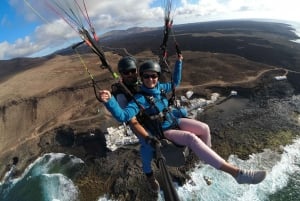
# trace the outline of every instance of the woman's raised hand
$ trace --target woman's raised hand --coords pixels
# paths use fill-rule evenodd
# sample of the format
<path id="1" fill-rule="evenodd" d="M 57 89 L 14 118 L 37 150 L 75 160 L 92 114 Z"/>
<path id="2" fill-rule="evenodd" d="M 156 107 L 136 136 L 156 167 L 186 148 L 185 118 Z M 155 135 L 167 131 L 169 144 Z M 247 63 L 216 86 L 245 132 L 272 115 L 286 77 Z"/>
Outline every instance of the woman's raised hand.
<path id="1" fill-rule="evenodd" d="M 183 55 L 182 54 L 178 54 L 178 60 L 181 61 L 183 60 Z"/>

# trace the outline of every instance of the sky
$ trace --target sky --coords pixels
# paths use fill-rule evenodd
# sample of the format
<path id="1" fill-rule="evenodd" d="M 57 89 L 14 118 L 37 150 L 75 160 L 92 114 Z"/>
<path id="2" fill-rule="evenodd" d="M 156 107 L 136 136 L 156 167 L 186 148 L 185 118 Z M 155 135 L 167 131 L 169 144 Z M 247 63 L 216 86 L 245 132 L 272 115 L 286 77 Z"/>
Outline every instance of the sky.
<path id="1" fill-rule="evenodd" d="M 75 0 L 0 0 L 0 60 L 5 60 L 20 57 L 34 57 L 43 56 L 82 40 L 77 31 L 64 20 L 66 18 L 62 12 L 58 13 L 52 3 L 56 1 L 71 2 Z M 281 22 L 290 21 L 294 23 L 296 28 L 300 30 L 300 14 L 299 10 L 300 4 L 300 0 L 172 0 L 171 16 L 174 20 L 174 24 L 179 24 L 217 20 L 240 19 L 264 19 Z M 96 31 L 99 36 L 110 30 L 121 30 L 136 26 L 143 27 L 163 27 L 164 19 L 164 8 L 168 0 L 84 0 L 88 15 Z M 82 0 L 77 0 L 77 2 L 82 2 Z M 84 24 L 85 28 L 89 24 Z"/>

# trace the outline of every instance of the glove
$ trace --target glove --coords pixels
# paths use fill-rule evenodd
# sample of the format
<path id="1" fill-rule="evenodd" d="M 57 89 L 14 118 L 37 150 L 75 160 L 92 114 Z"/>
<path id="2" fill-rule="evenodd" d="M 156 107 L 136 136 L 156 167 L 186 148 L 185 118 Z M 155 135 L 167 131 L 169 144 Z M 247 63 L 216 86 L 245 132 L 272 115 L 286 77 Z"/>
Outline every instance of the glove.
<path id="1" fill-rule="evenodd" d="M 149 144 L 154 148 L 157 146 L 155 145 L 160 145 L 160 142 L 156 137 L 149 135 L 145 138 L 147 144 Z"/>

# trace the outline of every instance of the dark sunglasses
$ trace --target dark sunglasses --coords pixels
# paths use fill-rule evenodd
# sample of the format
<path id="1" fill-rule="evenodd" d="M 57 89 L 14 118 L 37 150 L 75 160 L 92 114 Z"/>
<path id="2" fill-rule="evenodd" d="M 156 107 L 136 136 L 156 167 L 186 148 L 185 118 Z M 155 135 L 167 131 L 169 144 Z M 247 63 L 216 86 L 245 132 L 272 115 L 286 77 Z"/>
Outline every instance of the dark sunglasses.
<path id="1" fill-rule="evenodd" d="M 154 79 L 158 78 L 158 74 L 144 74 L 141 76 L 145 79 L 149 79 L 150 78 Z"/>
<path id="2" fill-rule="evenodd" d="M 131 73 L 132 74 L 136 74 L 136 69 L 131 69 L 133 70 L 130 70 L 122 72 L 123 75 L 129 75 Z"/>

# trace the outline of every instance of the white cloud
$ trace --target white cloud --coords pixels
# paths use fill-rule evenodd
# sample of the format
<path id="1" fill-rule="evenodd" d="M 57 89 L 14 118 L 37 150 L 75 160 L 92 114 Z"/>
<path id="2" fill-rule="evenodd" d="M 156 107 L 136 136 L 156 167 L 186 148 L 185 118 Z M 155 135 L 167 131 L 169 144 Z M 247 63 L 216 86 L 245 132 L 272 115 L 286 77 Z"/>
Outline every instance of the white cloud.
<path id="1" fill-rule="evenodd" d="M 33 43 L 30 38 L 31 37 L 26 36 L 26 37 L 22 39 L 20 38 L 16 40 L 14 44 L 10 44 L 6 41 L 0 43 L 0 58 L 8 58 L 23 57 L 21 56 L 32 54 L 30 53 L 35 52 L 41 50 L 38 43 Z"/>
<path id="2" fill-rule="evenodd" d="M 296 0 L 274 1 L 272 0 L 202 0 L 197 3 L 189 4 L 188 1 L 182 0 L 182 7 L 178 9 L 178 13 L 177 17 L 183 22 L 186 22 L 187 19 L 195 21 L 203 21 L 219 19 L 225 19 L 248 18 L 264 18 L 289 20 L 300 21 L 300 15 L 297 10 L 300 5 L 300 2 Z"/>
<path id="3" fill-rule="evenodd" d="M 174 24 L 186 23 L 213 20 L 226 19 L 249 18 L 263 18 L 289 20 L 300 21 L 300 14 L 298 10 L 300 3 L 296 0 L 275 1 L 271 0 L 182 0 L 176 4 L 174 19 Z M 43 7 L 42 2 L 44 1 L 27 0 L 44 19 L 39 16 L 29 7 L 23 1 L 15 0 L 10 0 L 10 4 L 16 7 L 17 11 L 24 14 L 25 18 L 28 20 L 43 21 L 42 25 L 38 26 L 32 34 L 21 39 L 16 40 L 14 44 L 10 44 L 4 41 L 0 45 L 0 59 L 12 58 L 22 56 L 38 55 L 37 52 L 46 49 L 51 51 L 51 48 L 60 47 L 66 43 L 76 40 L 80 40 L 78 35 L 60 18 L 57 15 L 51 14 L 51 9 Z M 135 26 L 163 26 L 163 9 L 159 7 L 155 7 L 151 8 L 150 5 L 157 3 L 152 0 L 86 0 L 86 5 L 89 12 L 89 16 L 95 27 L 98 34 L 114 29 L 123 29 Z M 15 51 L 11 52 L 12 48 Z"/>
<path id="4" fill-rule="evenodd" d="M 9 43 L 5 41 L 1 43 L 0 44 L 0 58 L 6 58 L 6 54 L 5 54 L 8 50 L 9 52 Z"/>
<path id="5" fill-rule="evenodd" d="M 95 3 L 96 6 L 92 7 L 90 12 L 94 20 L 95 25 L 98 29 L 98 31 L 102 33 L 108 29 L 116 29 L 134 26 L 139 25 L 144 25 L 150 26 L 156 19 L 156 21 L 163 16 L 163 12 L 161 8 L 150 8 L 150 4 L 153 0 L 142 0 L 144 1 L 136 0 L 119 1 L 115 0 L 106 0 L 99 3 Z"/>

